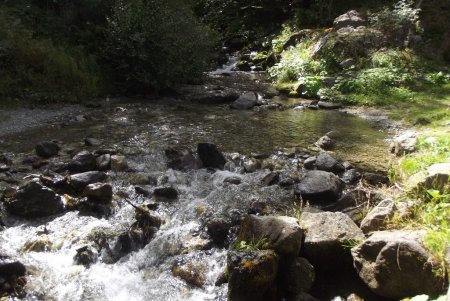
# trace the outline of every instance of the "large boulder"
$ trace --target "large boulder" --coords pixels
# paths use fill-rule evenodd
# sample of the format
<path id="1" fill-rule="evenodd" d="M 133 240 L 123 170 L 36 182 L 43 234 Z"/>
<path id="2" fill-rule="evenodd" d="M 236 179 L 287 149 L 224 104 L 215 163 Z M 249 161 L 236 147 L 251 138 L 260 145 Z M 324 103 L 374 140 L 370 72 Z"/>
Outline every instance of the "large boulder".
<path id="1" fill-rule="evenodd" d="M 266 251 L 232 251 L 228 253 L 227 263 L 228 279 L 228 300 L 233 301 L 269 300 L 271 299 L 269 296 L 271 292 L 271 288 L 277 275 L 278 269 L 278 257 L 276 253 L 267 249 Z"/>
<path id="2" fill-rule="evenodd" d="M 326 212 L 314 213 L 304 212 L 301 217 L 302 224 L 305 228 L 306 233 L 303 247 L 304 257 L 308 259 L 316 268 L 324 270 L 340 268 L 351 265 L 352 260 L 350 252 L 350 247 L 355 244 L 366 239 L 363 233 L 359 228 L 346 214 L 339 212 Z"/>
<path id="3" fill-rule="evenodd" d="M 352 249 L 352 253 L 356 270 L 361 278 L 375 294 L 388 298 L 397 299 L 424 294 L 435 296 L 443 292 L 446 284 L 444 273 L 438 273 L 439 264 L 433 261 L 432 257 L 428 251 L 423 247 L 423 241 L 425 233 L 420 231 L 381 231 L 375 233 L 362 243 Z"/>
<path id="4" fill-rule="evenodd" d="M 353 10 L 351 10 L 339 16 L 334 20 L 333 25 L 333 29 L 337 30 L 344 27 L 351 27 L 356 28 L 360 26 L 364 26 L 367 23 L 363 18 L 357 11 Z"/>
<path id="5" fill-rule="evenodd" d="M 167 158 L 167 166 L 170 168 L 180 170 L 185 170 L 194 169 L 198 168 L 200 164 L 193 154 L 191 150 L 186 147 L 178 146 L 176 147 L 172 147 L 165 150 L 165 154 Z"/>
<path id="6" fill-rule="evenodd" d="M 58 144 L 54 142 L 45 141 L 40 143 L 35 146 L 35 151 L 38 156 L 45 158 L 48 158 L 57 155 L 60 149 L 59 145 Z"/>
<path id="7" fill-rule="evenodd" d="M 226 162 L 226 160 L 224 156 L 220 150 L 219 150 L 215 144 L 209 143 L 199 143 L 197 146 L 197 150 L 199 157 L 202 162 L 204 167 L 209 168 L 214 168 L 223 169 Z"/>
<path id="8" fill-rule="evenodd" d="M 243 94 L 237 99 L 229 106 L 233 109 L 242 110 L 247 110 L 253 108 L 257 103 L 258 98 L 257 93 L 253 92 L 248 92 Z"/>
<path id="9" fill-rule="evenodd" d="M 263 216 L 249 215 L 241 222 L 240 230 L 237 238 L 237 242 L 244 241 L 248 243 L 254 243 L 257 241 L 264 240 L 264 244 L 266 244 L 267 248 L 272 249 L 284 258 L 296 258 L 299 254 L 303 237 L 303 230 L 300 226 L 298 220 L 294 218 L 285 216 Z"/>
<path id="10" fill-rule="evenodd" d="M 104 181 L 106 179 L 106 175 L 104 172 L 96 171 L 90 171 L 88 172 L 80 173 L 71 175 L 68 180 L 68 185 L 73 191 L 77 193 L 81 193 L 87 185 L 96 183 Z"/>
<path id="11" fill-rule="evenodd" d="M 337 200 L 341 194 L 344 186 L 340 179 L 332 173 L 324 171 L 317 170 L 313 170 L 307 172 L 303 179 L 296 186 L 294 191 L 296 196 L 301 198 L 305 200 L 316 202 L 333 202 Z"/>
<path id="12" fill-rule="evenodd" d="M 86 151 L 81 151 L 75 155 L 69 163 L 69 170 L 72 172 L 77 173 L 95 170 L 97 167 L 97 163 L 95 155 L 90 152 Z"/>
<path id="13" fill-rule="evenodd" d="M 40 217 L 52 215 L 62 212 L 64 208 L 63 203 L 60 196 L 50 189 L 42 185 L 36 181 L 30 181 L 19 188 L 19 189 L 12 198 L 8 199 L 9 198 L 4 199 L 6 209 L 11 213 L 23 217 Z"/>

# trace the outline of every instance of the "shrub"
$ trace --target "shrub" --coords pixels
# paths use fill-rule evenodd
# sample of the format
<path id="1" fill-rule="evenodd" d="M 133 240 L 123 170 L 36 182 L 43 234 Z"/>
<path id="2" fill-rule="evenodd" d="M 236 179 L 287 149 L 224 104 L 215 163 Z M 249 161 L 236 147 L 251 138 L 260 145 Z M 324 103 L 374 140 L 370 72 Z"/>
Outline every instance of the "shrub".
<path id="1" fill-rule="evenodd" d="M 211 33 L 195 19 L 190 7 L 183 0 L 172 0 L 168 1 L 160 0 L 134 0 L 130 1 L 118 0 L 114 5 L 112 15 L 108 20 L 108 41 L 105 51 L 105 56 L 112 67 L 119 83 L 122 83 L 125 89 L 134 91 L 153 90 L 167 87 L 176 82 L 185 82 L 198 81 L 206 67 L 210 54 L 210 49 L 213 43 Z"/>
<path id="2" fill-rule="evenodd" d="M 4 12 L 0 12 L 0 67 L 2 74 L 0 81 L 0 97 L 29 98 L 36 100 L 57 100 L 75 96 L 80 98 L 98 93 L 98 78 L 95 73 L 95 66 L 94 59 L 74 48 L 69 51 L 66 47 L 56 47 L 52 40 L 34 38 L 32 32 L 23 26 L 19 20 L 8 15 Z"/>

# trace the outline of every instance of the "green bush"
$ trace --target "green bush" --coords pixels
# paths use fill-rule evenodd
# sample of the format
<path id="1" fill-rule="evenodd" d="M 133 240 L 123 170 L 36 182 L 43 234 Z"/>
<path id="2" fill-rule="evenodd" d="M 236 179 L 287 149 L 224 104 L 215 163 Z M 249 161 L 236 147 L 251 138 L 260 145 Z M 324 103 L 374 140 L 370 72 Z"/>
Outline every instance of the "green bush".
<path id="1" fill-rule="evenodd" d="M 118 0 L 114 5 L 112 15 L 108 20 L 108 28 L 107 33 L 108 41 L 105 51 L 105 56 L 113 70 L 117 82 L 121 83 L 125 89 L 134 91 L 153 90 L 167 87 L 174 83 L 191 82 L 201 80 L 202 72 L 206 69 L 210 54 L 210 50 L 213 45 L 213 38 L 208 29 L 197 21 L 190 7 L 183 0 L 151 0 L 147 1 L 141 0 L 134 0 L 130 1 Z"/>
<path id="2" fill-rule="evenodd" d="M 50 39 L 42 39 L 34 38 L 32 32 L 23 26 L 18 19 L 8 15 L 4 12 L 0 12 L 0 68 L 2 72 L 0 79 L 0 97 L 5 98 L 30 98 L 34 100 L 61 100 L 69 98 L 95 95 L 98 91 L 98 78 L 95 73 L 95 63 L 93 58 L 85 55 L 80 51 L 74 48 L 70 51 L 66 48 L 56 46 Z"/>

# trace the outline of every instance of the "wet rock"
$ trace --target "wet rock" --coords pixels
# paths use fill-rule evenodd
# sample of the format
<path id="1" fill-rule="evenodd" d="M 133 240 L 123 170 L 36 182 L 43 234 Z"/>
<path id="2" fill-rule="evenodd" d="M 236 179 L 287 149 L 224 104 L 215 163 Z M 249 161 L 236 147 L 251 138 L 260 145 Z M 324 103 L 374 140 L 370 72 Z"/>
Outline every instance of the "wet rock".
<path id="1" fill-rule="evenodd" d="M 165 201 L 170 202 L 177 199 L 178 197 L 178 192 L 175 188 L 171 187 L 157 187 L 159 188 L 155 188 L 153 192 L 153 195 L 157 201 Z"/>
<path id="2" fill-rule="evenodd" d="M 197 150 L 199 157 L 202 162 L 204 167 L 208 168 L 212 168 L 223 169 L 226 162 L 226 160 L 224 156 L 221 151 L 217 148 L 217 146 L 211 143 L 199 143 L 197 146 Z"/>
<path id="3" fill-rule="evenodd" d="M 135 192 L 140 195 L 142 195 L 146 197 L 151 197 L 153 193 L 152 194 L 152 190 L 148 187 L 142 186 L 135 186 Z"/>
<path id="4" fill-rule="evenodd" d="M 32 156 L 25 158 L 22 162 L 23 164 L 32 166 L 32 168 L 37 169 L 48 164 L 49 163 L 48 161 L 36 156 Z"/>
<path id="5" fill-rule="evenodd" d="M 334 20 L 333 25 L 333 30 L 337 30 L 344 27 L 351 27 L 356 28 L 360 26 L 364 26 L 367 23 L 357 11 L 353 10 L 351 10 L 339 16 Z"/>
<path id="6" fill-rule="evenodd" d="M 205 104 L 217 104 L 230 103 L 237 99 L 239 95 L 236 91 L 227 88 L 207 85 L 188 85 L 183 87 L 179 93 L 184 96 L 189 101 Z"/>
<path id="7" fill-rule="evenodd" d="M 385 184 L 389 183 L 389 178 L 384 174 L 375 173 L 369 172 L 364 172 L 362 175 L 362 179 L 367 182 L 367 183 L 375 186 L 378 185 Z"/>
<path id="8" fill-rule="evenodd" d="M 343 184 L 338 177 L 331 173 L 324 171 L 316 170 L 308 171 L 303 179 L 295 187 L 294 192 L 297 197 L 301 197 L 302 199 L 311 201 L 316 202 L 333 202 L 337 200 L 340 196 L 343 188 Z"/>
<path id="9" fill-rule="evenodd" d="M 75 155 L 69 163 L 69 170 L 74 173 L 78 173 L 90 171 L 95 170 L 97 167 L 96 157 L 91 153 L 87 151 L 81 151 Z"/>
<path id="10" fill-rule="evenodd" d="M 59 145 L 54 142 L 46 141 L 40 143 L 36 145 L 35 150 L 36 154 L 41 157 L 44 158 L 49 158 L 57 155 L 60 149 Z"/>
<path id="11" fill-rule="evenodd" d="M 321 170 L 336 173 L 340 172 L 344 170 L 344 168 L 340 162 L 326 153 L 321 153 L 317 158 L 315 164 L 318 170 Z"/>
<path id="12" fill-rule="evenodd" d="M 190 149 L 186 147 L 177 146 L 175 147 L 169 148 L 165 150 L 165 154 L 168 160 L 166 165 L 170 168 L 178 170 L 184 170 L 195 169 L 199 168 L 201 164 L 195 157 Z"/>
<path id="13" fill-rule="evenodd" d="M 153 176 L 149 174 L 140 172 L 138 173 L 134 173 L 129 175 L 129 180 L 131 184 L 136 185 L 157 185 L 157 179 Z"/>
<path id="14" fill-rule="evenodd" d="M 81 193 L 87 185 L 96 183 L 104 181 L 106 179 L 106 175 L 104 172 L 96 171 L 89 171 L 89 172 L 74 174 L 69 177 L 68 182 L 69 187 L 75 192 L 77 193 Z"/>
<path id="15" fill-rule="evenodd" d="M 0 164 L 0 172 L 2 172 L 9 171 L 10 169 L 10 168 L 8 165 L 4 164 Z"/>
<path id="16" fill-rule="evenodd" d="M 7 257 L 1 256 L 0 259 L 0 294 L 4 297 L 11 294 L 11 297 L 17 297 L 20 299 L 25 298 L 26 294 L 23 288 L 26 283 L 26 279 L 24 277 L 26 273 L 26 268 L 21 262 L 11 259 Z"/>
<path id="17" fill-rule="evenodd" d="M 236 69 L 240 71 L 251 71 L 251 64 L 250 66 L 249 62 L 245 61 L 239 61 L 236 65 Z"/>
<path id="18" fill-rule="evenodd" d="M 46 252 L 51 250 L 52 246 L 52 242 L 45 238 L 41 239 L 39 239 L 33 240 L 26 242 L 22 248 L 23 253 L 24 252 Z"/>
<path id="19" fill-rule="evenodd" d="M 320 300 L 316 298 L 307 293 L 301 293 L 297 295 L 293 298 L 288 300 L 293 301 L 318 301 Z"/>
<path id="20" fill-rule="evenodd" d="M 111 184 L 99 183 L 94 183 L 86 186 L 83 191 L 83 196 L 87 197 L 89 202 L 95 202 L 107 204 L 111 202 L 112 201 L 113 193 L 112 186 Z"/>
<path id="21" fill-rule="evenodd" d="M 307 169 L 313 169 L 316 161 L 317 157 L 313 156 L 312 157 L 308 157 L 304 162 L 304 167 Z"/>
<path id="22" fill-rule="evenodd" d="M 228 176 L 230 177 L 226 177 L 223 182 L 225 183 L 229 183 L 234 185 L 238 185 L 241 184 L 242 180 L 242 178 L 238 176 Z"/>
<path id="23" fill-rule="evenodd" d="M 294 218 L 285 216 L 263 216 L 259 217 L 254 215 L 249 215 L 241 222 L 240 230 L 237 238 L 237 242 L 244 241 L 248 243 L 255 243 L 260 240 L 264 240 L 264 244 L 266 244 L 268 248 L 273 249 L 279 255 L 285 258 L 295 258 L 299 253 L 301 247 L 303 236 L 303 231 L 300 226 L 298 220 Z"/>
<path id="24" fill-rule="evenodd" d="M 97 147 L 101 145 L 102 145 L 102 141 L 99 140 L 94 138 L 85 138 L 84 141 L 85 145 L 88 146 Z"/>
<path id="25" fill-rule="evenodd" d="M 325 150 L 328 150 L 333 148 L 335 144 L 335 141 L 329 137 L 325 135 L 318 139 L 315 143 L 315 145 Z"/>
<path id="26" fill-rule="evenodd" d="M 248 92 L 243 94 L 237 99 L 229 106 L 233 109 L 240 110 L 248 110 L 252 108 L 256 105 L 258 100 L 258 96 L 256 92 Z"/>
<path id="27" fill-rule="evenodd" d="M 436 273 L 434 270 L 438 264 L 434 262 L 430 254 L 423 246 L 423 242 L 424 232 L 412 231 L 381 231 L 375 233 L 362 243 L 352 249 L 352 253 L 354 260 L 354 265 L 360 277 L 375 294 L 386 298 L 401 299 L 410 296 L 424 294 L 436 296 L 443 292 L 446 281 L 443 273 Z"/>
<path id="28" fill-rule="evenodd" d="M 347 170 L 343 173 L 341 178 L 344 183 L 349 185 L 354 184 L 361 178 L 361 174 L 355 169 L 351 169 Z"/>
<path id="29" fill-rule="evenodd" d="M 30 181 L 19 188 L 13 198 L 3 200 L 8 211 L 13 214 L 23 217 L 30 217 L 30 218 L 46 216 L 57 214 L 63 211 L 63 204 L 60 196 L 50 189 L 35 181 Z"/>
<path id="30" fill-rule="evenodd" d="M 412 131 L 408 131 L 395 138 L 391 143 L 389 147 L 390 152 L 398 156 L 414 152 L 416 149 L 417 142 L 418 138 L 418 133 Z"/>
<path id="31" fill-rule="evenodd" d="M 201 288 L 205 285 L 206 281 L 206 267 L 204 264 L 189 262 L 184 262 L 183 259 L 175 262 L 171 269 L 173 275 L 182 279 L 190 285 Z"/>
<path id="32" fill-rule="evenodd" d="M 282 282 L 285 289 L 290 295 L 296 295 L 307 292 L 311 289 L 315 279 L 315 270 L 313 266 L 309 262 L 306 258 L 298 257 L 289 265 L 287 269 L 283 274 L 283 278 Z"/>
<path id="33" fill-rule="evenodd" d="M 352 260 L 350 252 L 350 247 L 356 243 L 363 241 L 365 237 L 363 233 L 359 228 L 346 214 L 339 212 L 326 212 L 314 213 L 304 212 L 301 218 L 302 224 L 305 228 L 306 234 L 303 248 L 304 256 L 313 264 L 315 268 L 324 270 L 340 268 L 351 266 Z"/>
<path id="34" fill-rule="evenodd" d="M 227 238 L 229 231 L 231 227 L 231 221 L 228 220 L 224 218 L 215 218 L 208 220 L 205 225 L 207 232 L 215 244 L 220 247 L 223 247 Z"/>
<path id="35" fill-rule="evenodd" d="M 94 263 L 98 260 L 98 253 L 96 249 L 91 246 L 84 246 L 76 250 L 76 254 L 73 259 L 75 264 L 80 265 L 82 265 L 88 267 Z"/>
<path id="36" fill-rule="evenodd" d="M 360 229 L 365 233 L 367 233 L 375 231 L 384 230 L 387 222 L 394 216 L 396 208 L 394 200 L 389 199 L 385 199 L 375 206 L 364 218 L 361 222 Z"/>
<path id="37" fill-rule="evenodd" d="M 117 155 L 112 155 L 111 158 L 111 170 L 116 172 L 120 172 L 127 171 L 128 169 L 128 164 L 126 159 L 125 156 Z"/>
<path id="38" fill-rule="evenodd" d="M 227 269 L 229 274 L 228 281 L 228 300 L 239 301 L 262 300 L 270 300 L 271 287 L 272 287 L 278 271 L 278 257 L 274 251 L 244 251 L 240 252 L 234 251 L 229 251 L 227 259 Z"/>
<path id="39" fill-rule="evenodd" d="M 323 109 L 327 109 L 332 110 L 338 109 L 342 107 L 342 105 L 338 103 L 335 103 L 323 101 L 319 101 L 318 104 L 319 108 Z M 334 83 L 333 84 L 334 86 Z"/>
<path id="40" fill-rule="evenodd" d="M 244 168 L 247 173 L 251 173 L 254 172 L 261 166 L 259 161 L 253 158 L 246 158 L 245 160 L 244 158 L 243 164 Z"/>
<path id="41" fill-rule="evenodd" d="M 102 155 L 101 155 L 96 158 L 96 162 L 97 170 L 102 171 L 106 171 L 110 169 L 111 167 L 111 155 L 109 154 L 104 154 Z"/>

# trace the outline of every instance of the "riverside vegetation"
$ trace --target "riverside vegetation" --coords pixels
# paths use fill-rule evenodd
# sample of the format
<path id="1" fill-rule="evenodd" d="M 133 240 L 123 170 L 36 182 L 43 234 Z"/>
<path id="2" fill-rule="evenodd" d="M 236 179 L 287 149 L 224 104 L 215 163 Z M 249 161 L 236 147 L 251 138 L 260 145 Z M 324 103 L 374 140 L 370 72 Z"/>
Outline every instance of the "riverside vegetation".
<path id="1" fill-rule="evenodd" d="M 35 155 L 22 150 L 12 154 L 14 134 L 0 134 L 5 146 L 0 148 L 0 181 L 2 208 L 0 215 L 0 241 L 9 248 L 0 249 L 0 298 L 52 298 L 60 300 L 151 298 L 158 300 L 294 300 L 365 300 L 444 300 L 449 278 L 450 232 L 450 58 L 448 1 L 429 0 L 339 1 L 309 0 L 251 0 L 246 2 L 231 0 L 75 0 L 0 0 L 0 107 L 84 103 L 95 111 L 56 122 L 54 126 L 71 134 L 69 141 L 53 129 L 48 132 L 64 141 L 38 143 Z M 362 113 L 373 110 L 401 123 L 392 135 L 388 171 L 372 170 L 333 158 L 328 152 L 353 141 L 333 129 L 316 142 L 302 139 L 302 145 L 287 143 L 285 132 L 296 129 L 287 122 L 311 113 L 305 109 L 335 109 L 345 106 Z M 267 136 L 280 135 L 279 141 L 295 148 L 275 150 L 272 142 L 251 139 L 255 129 L 238 125 L 251 119 Z M 82 149 L 75 142 L 81 131 L 97 132 L 106 125 L 112 136 L 101 140 L 85 138 Z M 58 261 L 73 250 L 73 265 L 84 267 L 61 277 L 61 288 L 53 282 L 67 266 Z M 196 137 L 229 139 L 225 153 L 212 143 L 199 143 L 195 152 L 190 147 L 200 141 Z M 112 95 L 150 98 L 147 103 L 136 104 L 109 100 Z M 359 127 L 361 138 L 375 154 L 379 137 L 370 131 L 371 143 Z M 219 72 L 205 73 L 236 56 L 238 63 Z M 242 115 L 221 104 L 230 102 L 235 111 L 248 109 L 263 115 Z M 343 117 L 331 113 L 320 118 L 321 126 Z M 230 138 L 217 126 L 222 124 L 231 132 L 240 132 L 240 139 Z M 120 287 L 120 293 L 104 283 L 111 280 Z M 117 273 L 130 275 L 129 280 L 115 278 Z M 277 91 L 263 83 L 266 75 Z M 50 257 L 27 255 L 47 251 Z M 260 149 L 242 150 L 255 142 Z M 375 121 L 394 131 L 377 116 Z M 185 104 L 165 97 L 184 98 Z M 28 275 L 50 281 L 28 279 Z"/>

